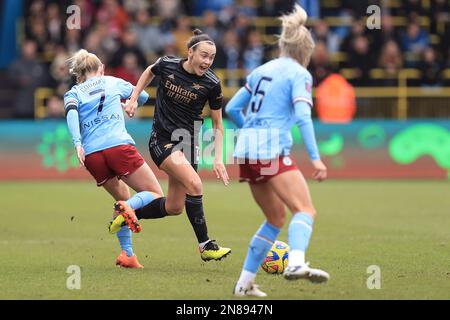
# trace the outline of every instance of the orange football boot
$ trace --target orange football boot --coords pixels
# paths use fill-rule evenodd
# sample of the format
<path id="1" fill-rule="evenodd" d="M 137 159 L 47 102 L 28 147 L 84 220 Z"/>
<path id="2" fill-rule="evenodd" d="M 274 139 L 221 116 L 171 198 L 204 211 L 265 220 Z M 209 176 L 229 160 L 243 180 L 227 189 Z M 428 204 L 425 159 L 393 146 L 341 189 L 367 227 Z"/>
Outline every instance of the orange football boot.
<path id="1" fill-rule="evenodd" d="M 144 268 L 144 266 L 139 263 L 136 255 L 134 255 L 130 257 L 127 256 L 125 251 L 123 249 L 121 253 L 117 258 L 116 261 L 116 265 L 120 267 L 127 268 Z"/>
<path id="2" fill-rule="evenodd" d="M 127 201 L 117 201 L 114 205 L 114 209 L 115 211 L 118 215 L 122 215 L 125 220 L 126 223 L 132 232 L 136 233 L 140 232 L 142 228 L 136 216 L 134 210 L 125 202 Z"/>

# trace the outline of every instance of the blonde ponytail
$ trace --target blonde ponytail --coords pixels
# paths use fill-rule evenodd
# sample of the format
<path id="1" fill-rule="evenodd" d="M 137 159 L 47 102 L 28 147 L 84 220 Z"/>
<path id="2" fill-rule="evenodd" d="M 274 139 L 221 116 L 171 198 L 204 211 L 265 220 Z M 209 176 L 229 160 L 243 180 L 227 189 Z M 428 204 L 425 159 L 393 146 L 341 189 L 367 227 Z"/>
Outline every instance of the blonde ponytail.
<path id="1" fill-rule="evenodd" d="M 69 67 L 69 72 L 76 77 L 78 83 L 83 83 L 86 79 L 86 74 L 89 73 L 96 72 L 102 64 L 99 58 L 95 54 L 89 53 L 86 49 L 81 49 L 75 53 L 72 57 L 68 59 Z"/>
<path id="2" fill-rule="evenodd" d="M 279 38 L 279 46 L 281 51 L 281 55 L 291 57 L 297 60 L 302 65 L 306 68 L 309 63 L 315 44 L 309 31 L 305 26 L 308 16 L 304 9 L 296 3 L 293 12 L 280 17 L 282 24 L 282 32 Z"/>

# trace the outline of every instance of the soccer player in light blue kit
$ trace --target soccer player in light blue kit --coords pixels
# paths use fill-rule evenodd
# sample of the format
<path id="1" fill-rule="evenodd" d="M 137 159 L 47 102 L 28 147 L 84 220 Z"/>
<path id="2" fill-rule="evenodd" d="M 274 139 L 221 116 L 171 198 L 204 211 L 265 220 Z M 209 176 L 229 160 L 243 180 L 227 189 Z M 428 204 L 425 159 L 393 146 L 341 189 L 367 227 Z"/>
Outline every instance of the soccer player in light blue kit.
<path id="1" fill-rule="evenodd" d="M 64 95 L 64 105 L 68 125 L 80 164 L 85 167 L 96 180 L 98 186 L 103 186 L 108 193 L 116 200 L 114 218 L 119 215 L 123 216 L 124 226 L 119 225 L 120 230 L 115 230 L 121 246 L 122 252 L 116 260 L 116 264 L 122 267 L 133 268 L 143 268 L 132 249 L 131 231 L 140 232 L 140 225 L 133 211 L 153 201 L 161 199 L 163 192 L 153 172 L 134 146 L 135 142 L 126 131 L 121 99 L 129 99 L 134 87 L 129 83 L 121 79 L 104 75 L 104 66 L 97 56 L 82 49 L 77 52 L 69 61 L 71 74 L 76 76 L 77 84 Z M 140 106 L 148 99 L 148 93 L 142 92 L 138 100 Z M 131 198 L 128 186 L 135 190 L 137 194 Z"/>
<path id="2" fill-rule="evenodd" d="M 253 196 L 267 218 L 252 238 L 240 277 L 234 289 L 234 295 L 265 297 L 266 293 L 262 292 L 254 282 L 258 270 L 284 224 L 286 218 L 285 205 L 293 214 L 288 230 L 289 253 L 288 266 L 284 272 L 284 277 L 289 280 L 296 279 L 306 279 L 315 283 L 328 281 L 329 275 L 325 271 L 311 268 L 305 261 L 305 253 L 308 246 L 316 214 L 307 184 L 302 174 L 289 155 L 292 144 L 291 127 L 297 123 L 301 133 L 314 169 L 313 178 L 319 181 L 326 179 L 327 169 L 320 159 L 311 118 L 312 98 L 311 91 L 312 77 L 306 69 L 314 48 L 314 43 L 310 34 L 304 25 L 307 19 L 306 12 L 297 4 L 293 12 L 281 17 L 283 28 L 279 41 L 281 56 L 257 68 L 248 76 L 246 85 L 237 92 L 227 105 L 226 112 L 241 130 L 238 139 L 234 156 L 239 159 L 241 181 L 249 182 Z M 245 115 L 242 110 L 247 107 Z"/>

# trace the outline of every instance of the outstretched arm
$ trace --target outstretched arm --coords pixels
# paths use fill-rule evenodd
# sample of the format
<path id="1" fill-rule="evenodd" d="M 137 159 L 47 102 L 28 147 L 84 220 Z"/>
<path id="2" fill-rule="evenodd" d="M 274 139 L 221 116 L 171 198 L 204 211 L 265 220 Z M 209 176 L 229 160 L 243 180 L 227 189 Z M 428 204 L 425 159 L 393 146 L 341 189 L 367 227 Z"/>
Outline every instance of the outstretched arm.
<path id="1" fill-rule="evenodd" d="M 225 110 L 230 119 L 235 123 L 238 128 L 240 128 L 244 125 L 245 119 L 242 111 L 248 104 L 250 102 L 251 96 L 250 92 L 243 86 L 232 98 L 228 103 Z"/>
<path id="2" fill-rule="evenodd" d="M 135 88 L 134 88 L 129 101 L 124 105 L 124 109 L 126 113 L 127 113 L 129 117 L 133 117 L 138 106 L 138 99 L 143 99 L 145 98 L 140 96 L 143 91 L 150 83 L 154 77 L 154 75 L 151 70 L 153 66 L 154 65 L 150 65 L 142 74 L 138 81 L 138 82 Z"/>

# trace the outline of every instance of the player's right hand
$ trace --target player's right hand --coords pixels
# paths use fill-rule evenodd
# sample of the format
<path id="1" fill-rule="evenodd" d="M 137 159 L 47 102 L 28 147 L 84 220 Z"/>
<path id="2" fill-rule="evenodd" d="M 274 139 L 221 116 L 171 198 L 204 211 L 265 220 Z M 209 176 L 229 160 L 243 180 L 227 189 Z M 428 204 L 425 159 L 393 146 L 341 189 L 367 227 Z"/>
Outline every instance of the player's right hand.
<path id="1" fill-rule="evenodd" d="M 125 104 L 122 104 L 122 106 L 124 110 L 131 119 L 134 115 L 138 105 L 137 101 L 133 100 L 127 100 Z"/>
<path id="2" fill-rule="evenodd" d="M 312 160 L 312 164 L 314 168 L 313 177 L 316 180 L 320 182 L 326 179 L 327 177 L 327 169 L 323 162 L 320 160 Z"/>
<path id="3" fill-rule="evenodd" d="M 76 147 L 77 157 L 80 163 L 80 166 L 83 167 L 86 165 L 84 163 L 85 159 L 85 153 L 83 147 L 81 145 L 77 145 Z"/>

